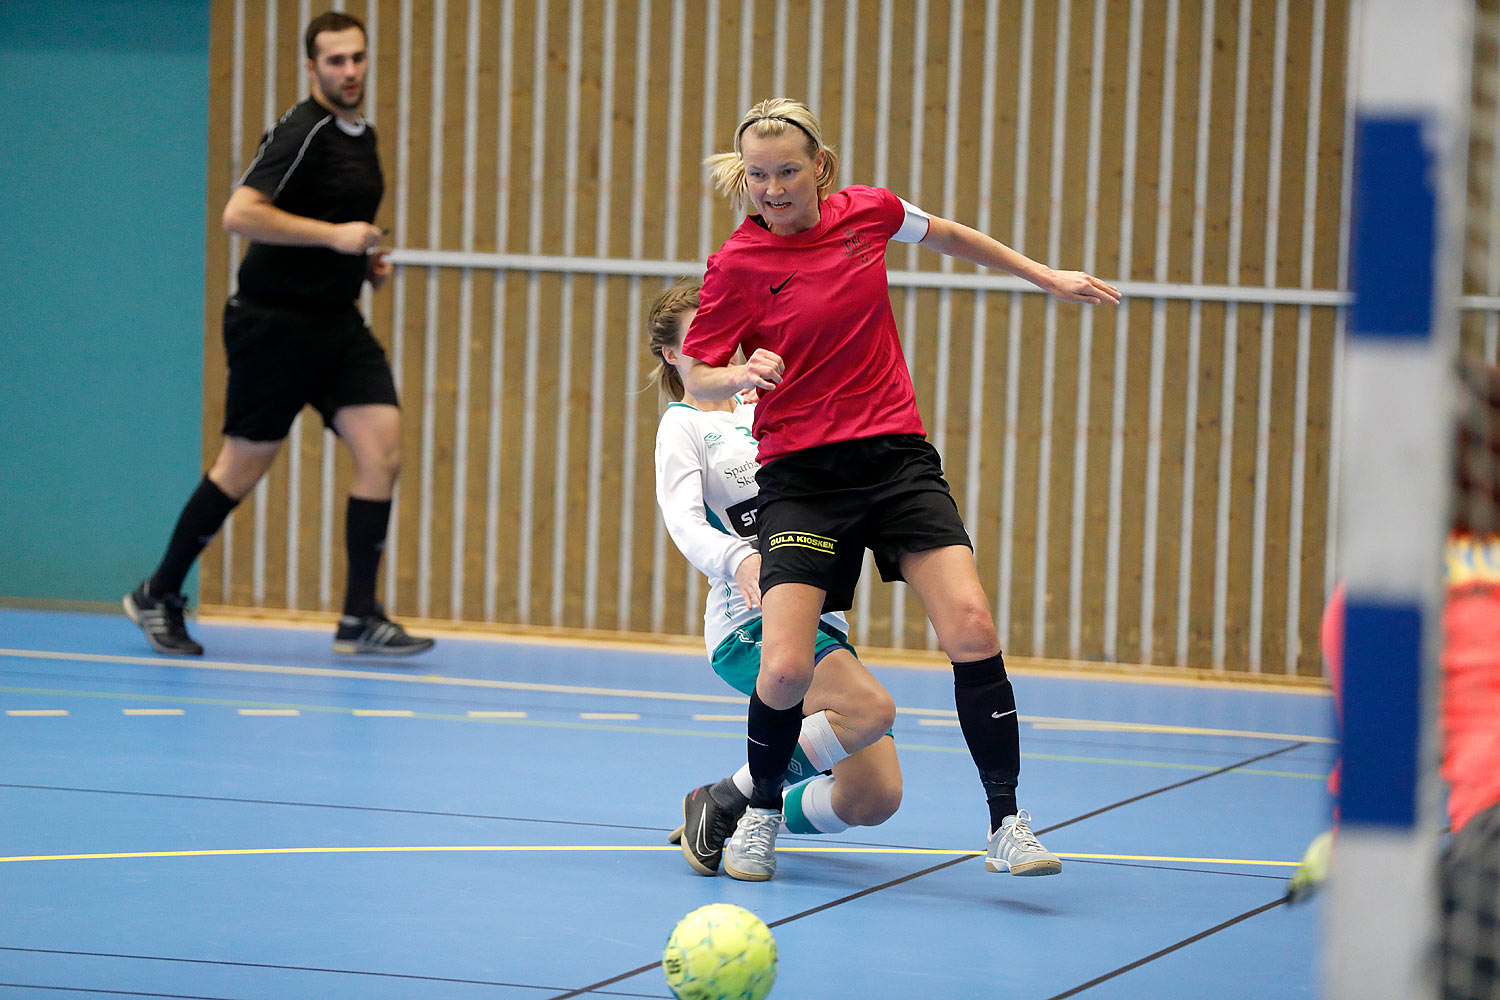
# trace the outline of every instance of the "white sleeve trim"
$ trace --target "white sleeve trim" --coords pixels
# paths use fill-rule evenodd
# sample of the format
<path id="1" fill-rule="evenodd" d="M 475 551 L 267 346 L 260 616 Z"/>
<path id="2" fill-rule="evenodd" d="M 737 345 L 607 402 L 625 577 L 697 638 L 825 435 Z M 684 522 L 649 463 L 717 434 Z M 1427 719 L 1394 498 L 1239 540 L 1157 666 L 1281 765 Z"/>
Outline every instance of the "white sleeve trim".
<path id="1" fill-rule="evenodd" d="M 295 158 L 286 171 L 276 189 L 273 199 L 280 194 L 292 174 L 301 161 L 308 147 L 316 135 L 334 116 L 329 115 L 317 123 L 310 131 L 299 149 Z"/>
<path id="2" fill-rule="evenodd" d="M 899 199 L 905 211 L 905 217 L 900 229 L 891 237 L 892 241 L 907 243 L 918 243 L 927 235 L 930 225 L 930 215 L 903 199 Z"/>

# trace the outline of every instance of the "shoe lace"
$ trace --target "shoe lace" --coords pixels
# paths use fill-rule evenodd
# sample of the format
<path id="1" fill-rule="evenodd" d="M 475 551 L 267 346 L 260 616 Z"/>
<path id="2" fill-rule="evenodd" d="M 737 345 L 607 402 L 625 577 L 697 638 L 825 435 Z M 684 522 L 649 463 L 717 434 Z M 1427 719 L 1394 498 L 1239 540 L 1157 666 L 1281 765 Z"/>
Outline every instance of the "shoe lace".
<path id="1" fill-rule="evenodd" d="M 712 811 L 712 817 L 710 823 L 710 832 L 713 844 L 722 845 L 733 833 L 738 823 L 739 814 L 716 804 Z"/>
<path id="2" fill-rule="evenodd" d="M 1014 822 L 1009 828 L 1009 836 L 1018 846 L 1027 850 L 1045 851 L 1031 829 L 1029 813 L 1023 810 L 1018 813 Z"/>
<path id="3" fill-rule="evenodd" d="M 744 822 L 745 828 L 742 832 L 742 844 L 741 853 L 748 858 L 761 862 L 769 862 L 774 852 L 774 840 L 780 817 L 773 815 L 752 814 Z"/>

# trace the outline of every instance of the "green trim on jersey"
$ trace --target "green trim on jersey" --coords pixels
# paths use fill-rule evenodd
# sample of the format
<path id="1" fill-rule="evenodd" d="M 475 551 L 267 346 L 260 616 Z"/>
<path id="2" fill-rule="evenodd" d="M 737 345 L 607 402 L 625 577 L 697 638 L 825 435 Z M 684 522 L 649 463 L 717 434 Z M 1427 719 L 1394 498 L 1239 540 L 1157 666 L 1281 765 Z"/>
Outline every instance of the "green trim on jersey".
<path id="1" fill-rule="evenodd" d="M 727 535 L 731 534 L 709 507 L 705 504 L 703 508 L 707 519 L 710 525 L 714 528 Z"/>

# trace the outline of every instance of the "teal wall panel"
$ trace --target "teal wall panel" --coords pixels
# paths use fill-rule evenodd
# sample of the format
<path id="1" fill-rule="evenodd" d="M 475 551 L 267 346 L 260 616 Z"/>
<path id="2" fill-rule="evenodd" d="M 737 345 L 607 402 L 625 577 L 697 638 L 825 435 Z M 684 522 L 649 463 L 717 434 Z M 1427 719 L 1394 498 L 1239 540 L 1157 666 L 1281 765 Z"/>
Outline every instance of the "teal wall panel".
<path id="1" fill-rule="evenodd" d="M 0 527 L 0 598 L 75 601 L 116 600 L 155 564 L 177 512 L 199 476 L 210 6 L 203 0 L 8 2 L 0 4 L 0 133 L 7 147 L 0 157 Z"/>

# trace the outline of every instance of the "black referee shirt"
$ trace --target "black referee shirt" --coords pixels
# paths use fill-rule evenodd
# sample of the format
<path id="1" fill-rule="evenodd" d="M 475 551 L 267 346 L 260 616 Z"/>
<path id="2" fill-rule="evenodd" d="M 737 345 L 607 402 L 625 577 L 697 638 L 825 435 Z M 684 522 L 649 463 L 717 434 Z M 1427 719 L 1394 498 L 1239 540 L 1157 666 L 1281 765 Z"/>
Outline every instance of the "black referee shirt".
<path id="1" fill-rule="evenodd" d="M 359 221 L 373 223 L 384 189 L 373 127 L 363 120 L 351 127 L 310 98 L 292 107 L 264 136 L 257 154 L 239 182 L 267 195 L 276 207 L 296 215 L 337 223 Z M 368 264 L 364 255 L 346 255 L 324 247 L 281 246 L 252 242 L 239 268 L 238 290 L 249 299 L 277 304 L 345 305 L 358 298 Z"/>

